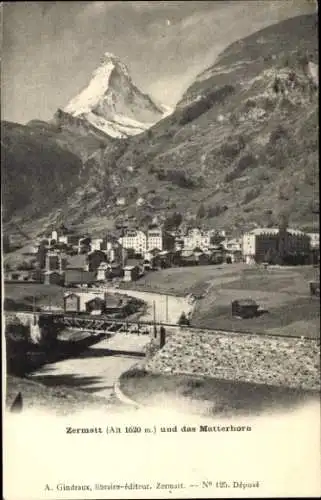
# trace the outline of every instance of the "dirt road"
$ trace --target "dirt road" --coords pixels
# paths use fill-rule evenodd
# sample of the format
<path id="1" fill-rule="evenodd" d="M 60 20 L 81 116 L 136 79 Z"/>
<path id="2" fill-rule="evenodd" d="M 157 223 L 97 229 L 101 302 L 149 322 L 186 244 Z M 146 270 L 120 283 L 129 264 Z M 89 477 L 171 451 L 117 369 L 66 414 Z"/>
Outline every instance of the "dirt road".
<path id="1" fill-rule="evenodd" d="M 185 297 L 179 297 L 163 294 L 131 290 L 124 290 L 116 288 L 108 288 L 108 291 L 135 297 L 146 302 L 148 307 L 146 313 L 140 318 L 143 320 L 150 321 L 154 321 L 154 306 L 155 308 L 155 316 L 156 322 L 161 322 L 166 323 L 177 324 L 182 312 L 188 313 L 192 307 Z"/>

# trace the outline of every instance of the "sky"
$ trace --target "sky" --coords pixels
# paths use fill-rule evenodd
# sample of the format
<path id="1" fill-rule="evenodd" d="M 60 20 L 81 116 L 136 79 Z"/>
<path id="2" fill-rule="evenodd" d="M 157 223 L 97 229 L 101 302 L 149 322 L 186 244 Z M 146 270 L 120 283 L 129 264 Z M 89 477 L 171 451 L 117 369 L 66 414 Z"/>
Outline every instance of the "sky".
<path id="1" fill-rule="evenodd" d="M 33 119 L 50 120 L 58 108 L 62 108 L 88 84 L 92 73 L 99 64 L 104 52 L 111 52 L 120 57 L 127 66 L 136 85 L 157 101 L 173 107 L 198 74 L 212 64 L 220 52 L 232 42 L 266 26 L 297 15 L 315 12 L 315 0 L 292 0 L 156 1 L 134 1 L 14 2 L 3 2 L 3 21 L 1 77 L 2 118 L 24 124 Z"/>

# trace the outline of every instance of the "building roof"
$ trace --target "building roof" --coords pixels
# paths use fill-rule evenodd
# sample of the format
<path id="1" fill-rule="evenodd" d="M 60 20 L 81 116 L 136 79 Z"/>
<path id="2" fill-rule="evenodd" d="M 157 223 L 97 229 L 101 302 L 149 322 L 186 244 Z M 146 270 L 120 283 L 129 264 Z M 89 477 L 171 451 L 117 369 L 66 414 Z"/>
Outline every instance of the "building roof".
<path id="1" fill-rule="evenodd" d="M 143 259 L 128 259 L 126 263 L 126 267 L 134 267 L 142 265 L 143 261 Z"/>
<path id="2" fill-rule="evenodd" d="M 73 292 L 69 293 L 65 295 L 64 296 L 64 300 L 71 298 L 75 298 L 74 297 L 78 299 L 80 299 L 79 295 Z"/>
<path id="3" fill-rule="evenodd" d="M 259 235 L 264 234 L 273 234 L 275 235 L 279 233 L 279 228 L 276 228 L 264 227 L 262 228 L 256 228 L 248 232 L 247 234 Z M 287 228 L 287 232 L 293 235 L 304 235 L 305 233 L 299 230 L 290 228 Z"/>
<path id="4" fill-rule="evenodd" d="M 94 272 L 80 270 L 74 269 L 67 269 L 65 272 L 65 282 L 68 283 L 82 283 L 87 284 L 94 283 L 96 280 L 96 273 Z"/>
<path id="5" fill-rule="evenodd" d="M 258 306 L 258 305 L 253 299 L 247 298 L 249 299 L 244 299 L 234 300 L 233 303 L 237 304 L 242 307 L 251 306 Z"/>
<path id="6" fill-rule="evenodd" d="M 99 297 L 95 297 L 91 299 L 90 299 L 84 303 L 87 305 L 93 303 L 97 303 L 101 305 L 105 305 L 105 300 L 103 298 Z"/>
<path id="7" fill-rule="evenodd" d="M 77 254 L 79 255 L 72 256 L 68 258 L 67 263 L 67 270 L 70 269 L 84 269 L 87 264 L 87 256 L 84 254 Z"/>
<path id="8" fill-rule="evenodd" d="M 105 270 L 109 268 L 110 266 L 110 264 L 106 263 L 108 262 L 102 261 L 97 268 L 97 270 L 103 270 L 101 269 Z"/>

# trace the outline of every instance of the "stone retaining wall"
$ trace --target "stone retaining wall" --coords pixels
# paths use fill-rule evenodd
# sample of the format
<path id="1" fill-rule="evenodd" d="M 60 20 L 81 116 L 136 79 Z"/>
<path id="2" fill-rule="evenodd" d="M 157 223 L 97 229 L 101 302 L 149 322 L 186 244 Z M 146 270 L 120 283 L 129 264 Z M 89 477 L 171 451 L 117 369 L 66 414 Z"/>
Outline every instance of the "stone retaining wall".
<path id="1" fill-rule="evenodd" d="M 179 329 L 168 340 L 166 344 L 146 365 L 147 370 L 154 373 L 188 374 L 225 380 L 238 381 L 307 390 L 320 390 L 320 341 L 285 337 L 276 337 L 264 335 L 207 332 L 202 330 L 187 330 Z"/>

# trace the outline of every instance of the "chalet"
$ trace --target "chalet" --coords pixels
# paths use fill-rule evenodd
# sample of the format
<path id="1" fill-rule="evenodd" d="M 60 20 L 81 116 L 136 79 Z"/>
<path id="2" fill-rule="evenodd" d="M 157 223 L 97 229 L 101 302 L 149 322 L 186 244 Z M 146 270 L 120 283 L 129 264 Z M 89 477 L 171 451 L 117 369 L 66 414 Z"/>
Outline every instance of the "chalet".
<path id="1" fill-rule="evenodd" d="M 64 311 L 66 312 L 75 313 L 79 313 L 80 311 L 80 296 L 74 293 L 72 293 L 67 295 L 64 298 Z"/>
<path id="2" fill-rule="evenodd" d="M 104 299 L 100 297 L 96 297 L 86 302 L 86 312 L 92 315 L 99 315 L 104 313 L 106 308 L 106 304 Z"/>
<path id="3" fill-rule="evenodd" d="M 252 299 L 241 299 L 239 300 L 234 300 L 232 303 L 232 315 L 238 317 L 240 317 L 244 319 L 253 317 L 257 315 L 258 307 L 259 307 L 257 303 Z"/>
<path id="4" fill-rule="evenodd" d="M 205 253 L 203 253 L 195 255 L 197 261 L 199 265 L 206 265 L 210 264 L 210 255 L 209 255 Z"/>
<path id="5" fill-rule="evenodd" d="M 137 258 L 133 258 L 131 259 L 127 259 L 126 264 L 126 266 L 135 267 L 137 267 L 139 271 L 139 275 L 142 275 L 144 272 L 144 259 Z"/>
<path id="6" fill-rule="evenodd" d="M 38 248 L 37 246 L 29 245 L 25 247 L 24 247 L 22 251 L 22 254 L 26 256 L 36 256 L 38 252 Z"/>
<path id="7" fill-rule="evenodd" d="M 106 263 L 108 262 L 101 262 L 97 269 L 97 273 L 96 275 L 97 281 L 104 281 L 111 277 L 111 272 L 109 264 Z"/>
<path id="8" fill-rule="evenodd" d="M 140 273 L 140 270 L 138 266 L 136 265 L 126 265 L 124 268 L 124 274 L 123 281 L 128 282 L 132 281 L 136 281 L 139 277 Z"/>
<path id="9" fill-rule="evenodd" d="M 109 274 L 109 276 L 112 278 L 122 277 L 123 275 L 123 271 L 122 267 L 119 263 L 115 262 L 108 264 Z"/>
<path id="10" fill-rule="evenodd" d="M 90 271 L 94 271 L 96 272 L 100 264 L 104 262 L 107 262 L 107 257 L 105 253 L 103 251 L 99 250 L 93 250 L 95 251 L 89 253 L 87 259 L 88 257 L 88 270 Z"/>
<path id="11" fill-rule="evenodd" d="M 69 257 L 66 265 L 66 269 L 69 270 L 84 270 L 88 271 L 88 263 L 87 256 L 85 255 L 81 254 Z"/>
<path id="12" fill-rule="evenodd" d="M 38 272 L 34 270 L 18 270 L 16 271 L 9 271 L 5 272 L 4 278 L 5 282 L 41 282 L 41 280 L 40 273 L 36 273 Z"/>
<path id="13" fill-rule="evenodd" d="M 128 304 L 129 301 L 127 297 L 111 294 L 105 293 L 104 297 L 105 301 L 105 309 L 106 313 L 111 314 L 117 314 L 124 313 Z"/>
<path id="14" fill-rule="evenodd" d="M 44 283 L 45 284 L 52 284 L 59 285 L 63 286 L 64 282 L 64 273 L 62 273 L 55 271 L 46 271 L 43 273 Z"/>
<path id="15" fill-rule="evenodd" d="M 187 254 L 183 255 L 182 254 L 181 261 L 181 265 L 184 266 L 194 266 L 198 264 L 197 258 L 196 258 L 194 254 L 186 255 Z"/>

